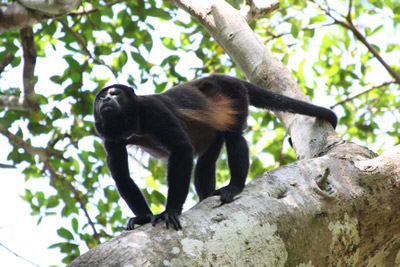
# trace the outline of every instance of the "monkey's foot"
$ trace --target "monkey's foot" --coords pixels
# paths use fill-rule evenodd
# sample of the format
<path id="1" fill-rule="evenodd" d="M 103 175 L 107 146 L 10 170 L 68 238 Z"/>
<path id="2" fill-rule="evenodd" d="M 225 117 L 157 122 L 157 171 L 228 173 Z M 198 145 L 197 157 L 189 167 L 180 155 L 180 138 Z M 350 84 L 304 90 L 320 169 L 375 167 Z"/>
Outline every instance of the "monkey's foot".
<path id="1" fill-rule="evenodd" d="M 157 215 L 152 216 L 151 221 L 151 222 L 154 227 L 158 220 L 165 220 L 167 230 L 169 228 L 169 224 L 173 224 L 172 225 L 176 231 L 181 230 L 182 228 L 178 217 L 181 213 L 180 211 L 173 209 L 169 209 Z"/>
<path id="2" fill-rule="evenodd" d="M 216 195 L 220 195 L 220 199 L 223 204 L 232 202 L 234 199 L 234 197 L 241 193 L 243 189 L 243 187 L 235 186 L 231 185 L 227 185 L 227 186 L 221 188 L 217 190 L 213 193 L 214 197 Z"/>
<path id="3" fill-rule="evenodd" d="M 128 223 L 126 229 L 127 230 L 133 230 L 135 224 L 140 225 L 142 225 L 150 222 L 153 215 L 151 214 L 146 214 L 148 215 L 133 217 L 129 218 Z"/>

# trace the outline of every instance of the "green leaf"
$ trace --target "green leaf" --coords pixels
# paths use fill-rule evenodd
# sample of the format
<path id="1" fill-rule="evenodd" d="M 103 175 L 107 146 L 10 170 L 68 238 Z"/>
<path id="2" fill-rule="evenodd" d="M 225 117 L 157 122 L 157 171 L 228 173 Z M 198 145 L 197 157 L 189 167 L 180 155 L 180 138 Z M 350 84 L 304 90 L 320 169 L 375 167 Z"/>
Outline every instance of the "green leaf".
<path id="1" fill-rule="evenodd" d="M 73 218 L 71 222 L 72 226 L 73 229 L 75 233 L 79 234 L 78 230 L 79 224 L 77 219 L 75 218 Z"/>
<path id="2" fill-rule="evenodd" d="M 384 4 L 385 3 L 381 0 L 369 0 L 367 1 L 376 7 L 382 9 Z"/>
<path id="3" fill-rule="evenodd" d="M 161 9 L 155 8 L 151 8 L 146 10 L 146 15 L 149 16 L 157 17 L 161 18 L 165 20 L 171 20 L 171 17 L 169 13 Z"/>
<path id="4" fill-rule="evenodd" d="M 63 228 L 58 229 L 57 232 L 59 236 L 69 240 L 73 240 L 74 238 L 71 232 L 68 230 L 62 227 Z"/>
<path id="5" fill-rule="evenodd" d="M 163 38 L 161 38 L 162 40 L 163 45 L 169 49 L 171 50 L 175 50 L 176 51 L 177 49 L 174 39 L 167 37 Z"/>
<path id="6" fill-rule="evenodd" d="M 55 196 L 51 196 L 51 197 L 47 199 L 47 205 L 46 203 L 47 208 L 53 208 L 59 205 L 60 201 L 59 203 L 59 199 Z"/>
<path id="7" fill-rule="evenodd" d="M 143 57 L 141 54 L 135 52 L 131 52 L 131 55 L 134 60 L 141 66 L 139 67 L 145 68 L 146 65 L 147 67 L 147 62 Z"/>
<path id="8" fill-rule="evenodd" d="M 327 19 L 326 15 L 320 14 L 312 17 L 311 17 L 309 25 L 310 24 L 311 26 L 311 24 L 315 24 L 323 22 L 327 20 Z"/>

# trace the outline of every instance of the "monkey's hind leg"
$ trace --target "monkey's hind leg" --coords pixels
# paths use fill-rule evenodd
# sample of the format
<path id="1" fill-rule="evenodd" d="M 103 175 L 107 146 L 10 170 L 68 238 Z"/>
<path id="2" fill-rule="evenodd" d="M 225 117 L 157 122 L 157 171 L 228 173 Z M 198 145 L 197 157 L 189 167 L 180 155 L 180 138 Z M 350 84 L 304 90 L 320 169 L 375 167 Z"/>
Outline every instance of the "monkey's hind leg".
<path id="1" fill-rule="evenodd" d="M 244 188 L 249 168 L 249 151 L 246 140 L 240 133 L 232 132 L 226 132 L 224 136 L 227 150 L 228 158 L 228 163 L 230 171 L 231 177 L 230 183 L 226 186 L 215 191 L 214 195 L 220 195 L 221 201 L 223 203 L 228 203 L 233 201 L 235 196 L 242 192 L 243 188 Z"/>
<path id="2" fill-rule="evenodd" d="M 200 201 L 205 199 L 212 195 L 215 191 L 216 177 L 215 179 L 216 171 L 216 163 L 218 159 L 223 143 L 223 139 L 222 134 L 219 134 L 216 139 L 204 153 L 198 158 L 194 173 L 194 185 Z"/>

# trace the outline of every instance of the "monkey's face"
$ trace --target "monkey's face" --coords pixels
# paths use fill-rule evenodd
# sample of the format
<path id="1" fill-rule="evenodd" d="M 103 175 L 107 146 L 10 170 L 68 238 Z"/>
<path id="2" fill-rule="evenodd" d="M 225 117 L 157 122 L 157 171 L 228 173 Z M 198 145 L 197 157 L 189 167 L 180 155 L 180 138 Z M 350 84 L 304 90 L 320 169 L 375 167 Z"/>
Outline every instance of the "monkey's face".
<path id="1" fill-rule="evenodd" d="M 125 88 L 115 87 L 111 86 L 103 89 L 96 95 L 95 104 L 95 119 L 107 120 L 112 119 L 121 119 L 124 115 L 129 107 L 129 101 L 132 95 L 128 94 L 133 92 L 133 90 L 129 88 L 130 92 Z"/>
<path id="2" fill-rule="evenodd" d="M 97 105 L 98 111 L 100 115 L 103 119 L 115 117 L 121 115 L 122 111 L 122 107 L 127 104 L 123 102 L 125 101 L 123 96 L 124 94 L 123 90 L 116 88 L 109 88 L 109 89 L 102 92 L 99 96 L 97 100 Z"/>
<path id="3" fill-rule="evenodd" d="M 115 84 L 104 88 L 99 91 L 95 97 L 94 108 L 95 128 L 100 135 L 104 137 L 114 137 L 122 134 L 130 127 L 128 126 L 133 123 L 131 117 L 134 115 L 137 104 L 137 97 L 134 92 L 133 88 L 119 84 Z"/>

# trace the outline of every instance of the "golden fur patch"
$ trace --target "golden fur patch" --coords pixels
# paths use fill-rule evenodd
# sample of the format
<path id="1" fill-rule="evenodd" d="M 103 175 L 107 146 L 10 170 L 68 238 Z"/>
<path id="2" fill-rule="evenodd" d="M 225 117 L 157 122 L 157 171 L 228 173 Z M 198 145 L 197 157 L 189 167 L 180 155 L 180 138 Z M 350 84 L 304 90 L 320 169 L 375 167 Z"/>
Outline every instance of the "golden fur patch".
<path id="1" fill-rule="evenodd" d="M 233 100 L 225 96 L 221 95 L 216 95 L 212 99 L 208 98 L 209 103 L 209 107 L 205 109 L 201 110 L 187 109 L 179 109 L 179 111 L 183 116 L 187 118 L 204 124 L 210 127 L 219 131 L 224 131 L 229 130 L 235 125 L 236 121 L 235 116 L 237 113 L 233 106 Z"/>

